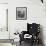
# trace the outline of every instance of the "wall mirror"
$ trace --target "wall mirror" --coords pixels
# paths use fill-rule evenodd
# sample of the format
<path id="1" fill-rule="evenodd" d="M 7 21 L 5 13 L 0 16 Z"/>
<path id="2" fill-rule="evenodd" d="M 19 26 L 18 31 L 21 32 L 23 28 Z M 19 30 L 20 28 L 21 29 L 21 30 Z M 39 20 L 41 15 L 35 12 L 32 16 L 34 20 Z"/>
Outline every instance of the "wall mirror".
<path id="1" fill-rule="evenodd" d="M 8 31 L 8 3 L 0 3 L 0 31 Z"/>

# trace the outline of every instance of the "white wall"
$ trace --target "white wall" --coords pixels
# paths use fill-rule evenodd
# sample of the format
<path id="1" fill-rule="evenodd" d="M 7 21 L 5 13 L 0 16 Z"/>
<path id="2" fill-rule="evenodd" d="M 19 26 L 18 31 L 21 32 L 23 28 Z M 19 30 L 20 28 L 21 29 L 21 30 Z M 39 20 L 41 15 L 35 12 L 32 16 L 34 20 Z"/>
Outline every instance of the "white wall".
<path id="1" fill-rule="evenodd" d="M 0 3 L 8 3 L 8 0 L 0 0 Z"/>
<path id="2" fill-rule="evenodd" d="M 45 24 L 43 22 L 44 20 L 42 19 L 45 19 L 44 11 L 44 7 L 41 2 L 40 0 L 34 0 L 36 1 L 32 0 L 13 0 L 9 1 L 9 29 L 12 33 L 13 32 L 17 30 L 19 31 L 26 30 L 27 29 L 26 25 L 27 27 L 27 22 L 32 23 L 34 22 L 39 23 L 42 25 Z M 16 7 L 27 7 L 27 20 L 16 20 Z M 42 21 L 41 22 L 41 20 L 42 20 Z"/>

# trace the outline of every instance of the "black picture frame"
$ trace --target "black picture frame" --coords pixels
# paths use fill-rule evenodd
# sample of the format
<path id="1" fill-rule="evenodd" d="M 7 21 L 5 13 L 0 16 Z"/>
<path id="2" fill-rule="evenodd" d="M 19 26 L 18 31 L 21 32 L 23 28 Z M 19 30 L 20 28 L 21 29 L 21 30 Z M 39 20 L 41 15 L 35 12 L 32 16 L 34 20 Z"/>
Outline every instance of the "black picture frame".
<path id="1" fill-rule="evenodd" d="M 16 7 L 16 20 L 27 20 L 27 7 Z"/>

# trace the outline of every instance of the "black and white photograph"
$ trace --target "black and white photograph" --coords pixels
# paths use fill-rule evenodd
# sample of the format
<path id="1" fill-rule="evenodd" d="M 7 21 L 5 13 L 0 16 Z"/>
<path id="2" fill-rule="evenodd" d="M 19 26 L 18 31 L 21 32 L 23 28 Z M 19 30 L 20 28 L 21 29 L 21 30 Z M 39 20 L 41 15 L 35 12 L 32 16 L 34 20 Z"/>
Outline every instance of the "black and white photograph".
<path id="1" fill-rule="evenodd" d="M 46 0 L 0 0 L 0 46 L 46 46 Z"/>
<path id="2" fill-rule="evenodd" d="M 26 20 L 27 18 L 27 7 L 16 7 L 16 20 Z"/>

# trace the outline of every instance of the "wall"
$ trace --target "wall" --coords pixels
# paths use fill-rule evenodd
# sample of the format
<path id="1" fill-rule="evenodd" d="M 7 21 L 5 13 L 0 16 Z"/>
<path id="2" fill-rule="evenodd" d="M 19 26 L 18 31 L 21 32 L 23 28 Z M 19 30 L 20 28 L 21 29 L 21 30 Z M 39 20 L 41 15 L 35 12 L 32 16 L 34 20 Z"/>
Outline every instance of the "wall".
<path id="1" fill-rule="evenodd" d="M 34 9 L 33 7 L 35 7 L 37 5 L 33 6 L 33 4 L 32 3 L 30 3 L 31 1 L 25 1 L 25 0 L 22 1 L 21 0 L 18 1 L 18 0 L 17 1 L 14 0 L 14 1 L 11 1 L 9 6 L 10 6 L 10 9 L 9 9 L 9 14 L 11 17 L 9 17 L 9 20 L 10 22 L 9 23 L 11 23 L 10 26 L 13 25 L 13 27 L 10 28 L 14 28 L 13 30 L 15 30 L 15 28 L 18 30 L 18 27 L 20 30 L 26 30 L 26 24 L 28 21 L 30 19 L 30 21 L 33 16 L 31 14 L 33 13 L 34 16 L 34 11 L 32 11 Z M 16 20 L 16 7 L 27 7 L 27 20 L 20 20 L 18 21 L 18 20 Z M 29 18 L 30 14 L 32 17 L 31 18 Z M 10 13 L 12 13 L 11 15 Z M 15 24 L 15 27 L 14 27 Z M 13 12 L 13 11 L 15 11 Z M 31 12 L 33 12 L 31 13 Z M 13 18 L 15 18 L 13 19 Z M 12 21 L 14 21 L 12 22 Z M 31 13 L 31 14 L 30 13 Z M 25 25 L 25 26 L 24 26 Z M 24 26 L 24 27 L 23 26 Z M 11 30 L 12 30 L 12 29 Z"/>
<path id="2" fill-rule="evenodd" d="M 14 32 L 18 30 L 20 32 L 24 30 L 27 30 L 27 23 L 34 23 L 32 22 L 36 23 L 40 23 L 42 25 L 43 33 L 45 43 L 46 45 L 46 35 L 45 37 L 46 31 L 46 22 L 45 9 L 45 5 L 40 2 L 42 1 L 38 0 L 9 0 L 9 29 L 11 38 L 14 38 L 12 37 Z M 16 20 L 16 7 L 27 7 L 27 20 Z"/>
<path id="3" fill-rule="evenodd" d="M 45 19 L 44 11 L 44 7 L 40 0 L 34 0 L 36 1 L 30 0 L 22 0 L 24 1 L 20 0 L 11 0 L 13 1 L 9 1 L 9 31 L 11 31 L 11 33 L 17 30 L 20 31 L 28 29 L 27 28 L 27 22 L 32 23 L 34 22 L 39 23 L 42 25 L 45 24 L 43 22 Z M 27 7 L 27 20 L 16 20 L 16 7 Z"/>
<path id="4" fill-rule="evenodd" d="M 8 0 L 0 0 L 0 3 L 8 3 Z"/>

